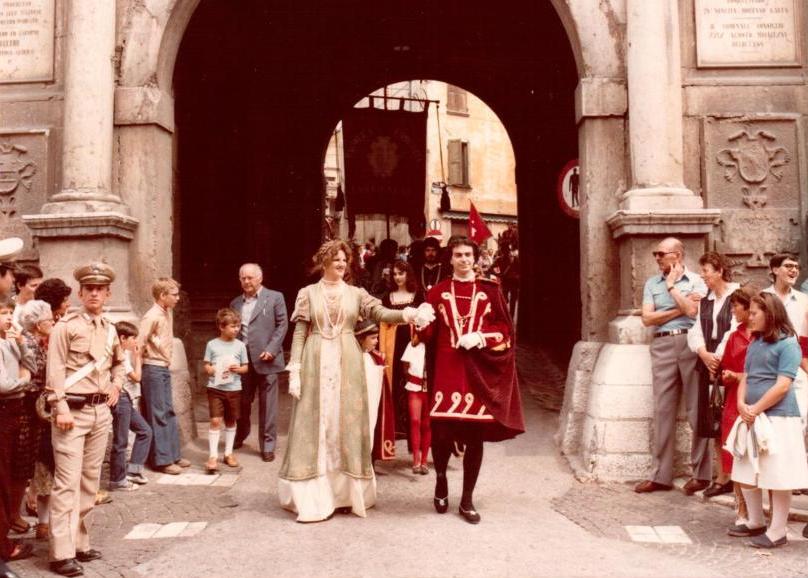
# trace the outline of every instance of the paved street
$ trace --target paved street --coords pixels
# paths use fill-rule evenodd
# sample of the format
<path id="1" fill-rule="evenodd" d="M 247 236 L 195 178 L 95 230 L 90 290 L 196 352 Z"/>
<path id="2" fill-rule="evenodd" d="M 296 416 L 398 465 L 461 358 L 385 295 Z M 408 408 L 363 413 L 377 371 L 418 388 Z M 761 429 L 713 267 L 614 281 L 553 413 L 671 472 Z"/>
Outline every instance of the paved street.
<path id="1" fill-rule="evenodd" d="M 279 461 L 263 464 L 251 444 L 239 454 L 244 469 L 217 477 L 204 475 L 201 468 L 206 452 L 201 441 L 185 453 L 197 464 L 188 475 L 176 477 L 151 474 L 152 483 L 133 493 L 115 493 L 113 503 L 96 508 L 93 531 L 94 545 L 104 551 L 104 559 L 84 565 L 88 576 L 200 577 L 233 574 L 240 576 L 609 576 L 735 576 L 742 569 L 745 576 L 803 576 L 808 574 L 808 544 L 799 535 L 802 524 L 794 524 L 793 544 L 769 554 L 756 551 L 725 535 L 724 527 L 732 521 L 730 509 L 705 503 L 676 492 L 639 497 L 625 484 L 602 485 L 577 483 L 556 450 L 553 440 L 558 415 L 542 407 L 553 395 L 534 380 L 528 380 L 524 402 L 529 432 L 514 441 L 488 445 L 475 501 L 484 521 L 478 526 L 467 525 L 456 513 L 462 475 L 457 462 L 450 472 L 450 512 L 440 517 L 431 507 L 433 476 L 412 476 L 404 458 L 379 468 L 379 503 L 366 520 L 344 514 L 320 524 L 296 524 L 293 516 L 277 507 L 276 484 Z M 48 576 L 45 543 L 38 543 L 36 558 L 12 565 L 21 576 Z M 533 367 L 532 375 L 545 375 L 550 390 L 557 390 L 557 372 L 551 368 Z M 284 395 L 282 432 L 286 430 L 289 410 L 288 396 Z M 407 451 L 402 441 L 398 451 Z"/>

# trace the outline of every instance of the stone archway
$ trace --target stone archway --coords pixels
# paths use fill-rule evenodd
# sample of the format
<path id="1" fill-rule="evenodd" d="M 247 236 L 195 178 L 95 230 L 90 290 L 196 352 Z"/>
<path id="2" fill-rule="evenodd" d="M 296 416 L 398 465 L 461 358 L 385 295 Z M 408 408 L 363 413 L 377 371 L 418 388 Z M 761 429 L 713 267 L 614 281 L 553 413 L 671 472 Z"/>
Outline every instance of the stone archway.
<path id="1" fill-rule="evenodd" d="M 131 261 L 132 288 L 146 287 L 146 281 L 165 271 L 175 269 L 176 256 L 165 249 L 171 246 L 172 222 L 181 210 L 173 201 L 174 175 L 174 106 L 171 83 L 175 61 L 184 32 L 200 0 L 153 0 L 135 3 L 118 12 L 118 43 L 120 58 L 115 96 L 115 113 L 117 185 L 122 198 L 140 224 L 132 246 L 139 258 Z M 605 339 L 608 322 L 617 310 L 618 258 L 610 248 L 610 233 L 605 221 L 618 207 L 614 193 L 626 180 L 624 143 L 626 102 L 623 24 L 626 16 L 608 3 L 599 3 L 599 10 L 593 10 L 589 0 L 570 1 L 550 0 L 564 26 L 578 69 L 579 81 L 576 93 L 576 112 L 579 134 L 579 156 L 582 166 L 582 189 L 587 200 L 582 209 L 581 244 L 582 338 L 586 340 Z M 133 307 L 142 309 L 149 297 L 139 289 L 132 290 Z"/>

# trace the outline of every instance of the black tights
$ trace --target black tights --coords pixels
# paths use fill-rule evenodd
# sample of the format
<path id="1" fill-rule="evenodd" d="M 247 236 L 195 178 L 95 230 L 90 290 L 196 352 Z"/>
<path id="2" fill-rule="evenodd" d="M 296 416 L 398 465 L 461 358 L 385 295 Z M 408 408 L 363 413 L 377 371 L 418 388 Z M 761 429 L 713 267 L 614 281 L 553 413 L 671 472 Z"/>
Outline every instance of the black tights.
<path id="1" fill-rule="evenodd" d="M 473 509 L 472 499 L 481 466 L 483 455 L 483 443 L 481 439 L 466 439 L 465 444 L 465 450 L 463 460 L 463 490 L 461 500 L 461 505 L 465 509 Z M 454 441 L 447 436 L 435 436 L 432 445 L 433 461 L 437 477 L 434 497 L 443 498 L 448 496 L 448 483 L 446 475 L 447 468 L 452 452 Z"/>

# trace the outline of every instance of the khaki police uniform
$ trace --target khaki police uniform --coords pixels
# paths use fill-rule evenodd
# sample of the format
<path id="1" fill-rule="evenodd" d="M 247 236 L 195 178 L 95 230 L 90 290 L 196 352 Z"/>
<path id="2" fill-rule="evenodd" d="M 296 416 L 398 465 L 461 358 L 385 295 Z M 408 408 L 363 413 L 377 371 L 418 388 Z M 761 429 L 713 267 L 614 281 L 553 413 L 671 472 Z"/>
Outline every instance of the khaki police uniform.
<path id="1" fill-rule="evenodd" d="M 58 429 L 54 420 L 52 428 L 52 439 L 55 462 L 54 480 L 50 500 L 50 557 L 53 562 L 75 558 L 76 551 L 87 552 L 90 548 L 87 516 L 93 508 L 100 480 L 101 468 L 112 420 L 111 412 L 106 402 L 112 388 L 122 389 L 124 376 L 123 355 L 117 335 L 110 341 L 110 321 L 101 315 L 93 316 L 83 309 L 64 316 L 55 326 L 49 339 L 47 371 L 47 387 L 51 392 L 52 407 L 55 414 L 73 414 L 74 428 L 67 430 Z M 114 271 L 106 264 L 98 263 L 76 269 L 74 276 L 81 285 L 109 285 L 114 278 Z M 89 364 L 96 364 L 88 375 L 65 390 L 65 379 Z"/>

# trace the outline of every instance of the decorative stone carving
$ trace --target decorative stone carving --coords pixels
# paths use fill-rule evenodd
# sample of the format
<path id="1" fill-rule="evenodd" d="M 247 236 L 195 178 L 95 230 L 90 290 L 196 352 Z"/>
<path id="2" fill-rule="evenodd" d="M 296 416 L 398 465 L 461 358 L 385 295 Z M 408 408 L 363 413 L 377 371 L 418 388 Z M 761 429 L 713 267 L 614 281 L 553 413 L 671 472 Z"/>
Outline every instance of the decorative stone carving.
<path id="1" fill-rule="evenodd" d="M 777 139 L 775 135 L 765 130 L 758 130 L 753 134 L 746 130 L 741 130 L 727 139 L 732 146 L 719 151 L 716 157 L 716 162 L 724 168 L 724 179 L 729 182 L 735 182 L 737 175 L 747 186 L 741 186 L 744 204 L 751 208 L 759 208 L 765 206 L 767 199 L 765 192 L 767 188 L 766 181 L 772 175 L 779 183 L 783 178 L 782 167 L 791 162 L 791 153 L 783 146 L 773 146 Z"/>
<path id="2" fill-rule="evenodd" d="M 33 177 L 37 170 L 36 164 L 30 159 L 27 148 L 21 145 L 0 141 L 0 214 L 5 221 L 17 215 L 16 200 L 16 195 L 21 186 L 26 190 L 30 190 Z"/>

